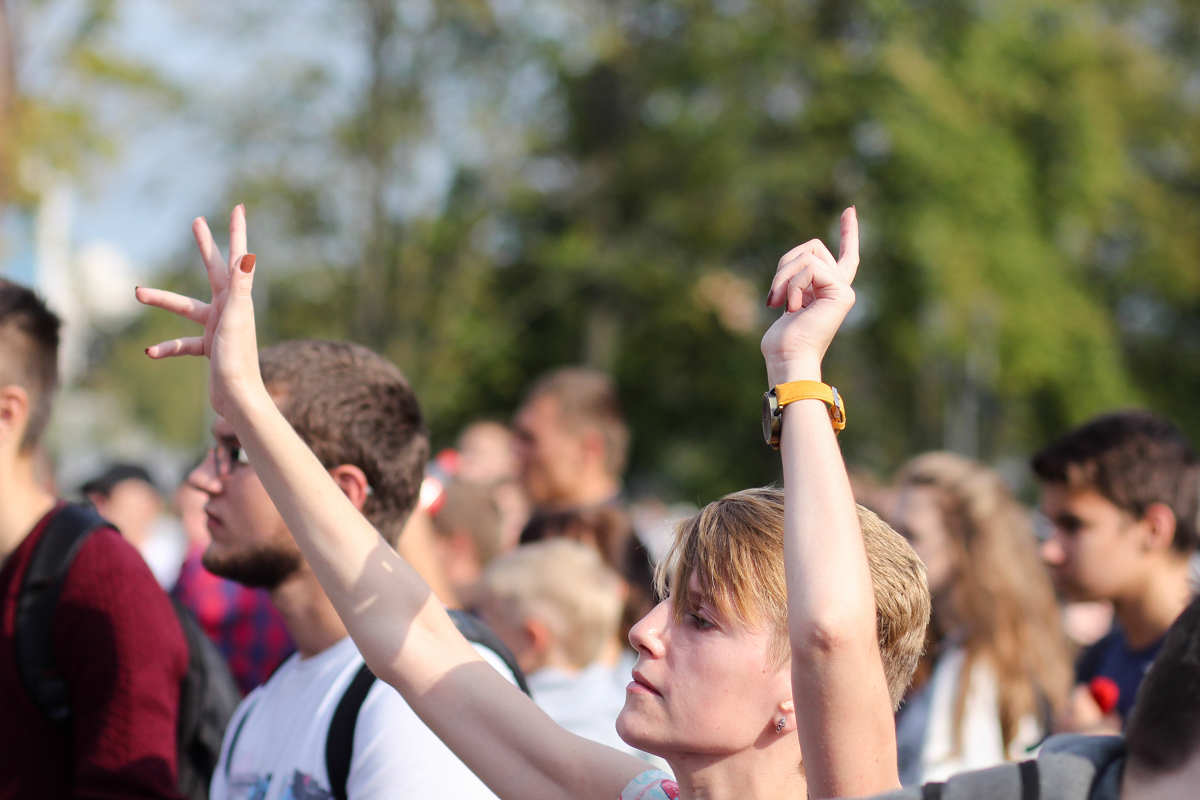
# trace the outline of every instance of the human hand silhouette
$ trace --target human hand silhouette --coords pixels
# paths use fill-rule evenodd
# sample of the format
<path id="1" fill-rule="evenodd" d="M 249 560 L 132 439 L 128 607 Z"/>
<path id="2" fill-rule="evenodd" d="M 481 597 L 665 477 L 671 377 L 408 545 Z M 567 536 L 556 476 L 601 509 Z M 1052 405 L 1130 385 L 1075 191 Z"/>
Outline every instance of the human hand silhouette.
<path id="1" fill-rule="evenodd" d="M 790 251 L 781 258 L 767 297 L 767 307 L 784 307 L 784 313 L 768 330 L 762 339 L 761 350 L 766 361 L 769 382 L 772 386 L 796 380 L 820 380 L 821 362 L 830 343 L 854 303 L 855 295 L 851 285 L 859 265 L 859 241 L 856 211 L 852 206 L 842 213 L 840 252 L 837 260 L 820 240 L 814 239 Z"/>
<path id="2" fill-rule="evenodd" d="M 139 302 L 166 310 L 204 326 L 202 335 L 162 342 L 146 349 L 146 354 L 155 359 L 179 356 L 206 356 L 210 363 L 210 400 L 217 414 L 227 417 L 257 392 L 265 392 L 259 369 L 253 305 L 251 295 L 256 257 L 246 252 L 246 223 L 244 206 L 240 205 L 232 211 L 230 225 L 230 251 L 228 262 L 222 257 L 205 220 L 198 217 L 193 224 L 193 232 L 208 276 L 212 299 L 208 303 L 169 291 L 140 287 L 135 292 Z"/>

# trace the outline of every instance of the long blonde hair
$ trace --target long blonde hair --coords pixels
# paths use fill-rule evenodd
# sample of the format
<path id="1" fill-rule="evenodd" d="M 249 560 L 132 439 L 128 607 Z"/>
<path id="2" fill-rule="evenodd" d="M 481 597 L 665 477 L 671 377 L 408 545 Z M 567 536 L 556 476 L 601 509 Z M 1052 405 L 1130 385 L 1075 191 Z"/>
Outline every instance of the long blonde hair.
<path id="1" fill-rule="evenodd" d="M 961 744 L 962 726 L 972 666 L 981 659 L 993 669 L 997 680 L 999 720 L 1006 749 L 1014 741 L 1023 717 L 1033 715 L 1046 724 L 1046 712 L 1058 709 L 1066 700 L 1072 676 L 1069 654 L 1061 626 L 1060 614 L 1048 574 L 1040 559 L 1030 517 L 996 472 L 977 462 L 950 453 L 936 452 L 917 456 L 902 468 L 896 479 L 898 489 L 921 487 L 934 489 L 957 569 L 948 596 L 951 614 L 963 638 L 965 661 L 954 707 L 953 740 L 956 752 Z M 930 646 L 922 659 L 921 672 L 931 671 L 937 652 Z M 933 635 L 939 622 L 935 608 L 930 630 Z M 937 630 L 939 636 L 951 631 Z"/>

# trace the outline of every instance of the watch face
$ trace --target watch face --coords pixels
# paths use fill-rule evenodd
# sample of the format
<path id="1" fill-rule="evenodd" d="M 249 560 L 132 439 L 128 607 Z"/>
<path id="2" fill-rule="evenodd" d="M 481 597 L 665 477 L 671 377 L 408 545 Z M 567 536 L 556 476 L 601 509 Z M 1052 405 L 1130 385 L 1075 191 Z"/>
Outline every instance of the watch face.
<path id="1" fill-rule="evenodd" d="M 778 407 L 775 394 L 770 391 L 764 394 L 763 403 L 762 423 L 764 439 L 766 443 L 774 447 L 778 447 L 779 438 L 780 420 L 777 414 Z"/>

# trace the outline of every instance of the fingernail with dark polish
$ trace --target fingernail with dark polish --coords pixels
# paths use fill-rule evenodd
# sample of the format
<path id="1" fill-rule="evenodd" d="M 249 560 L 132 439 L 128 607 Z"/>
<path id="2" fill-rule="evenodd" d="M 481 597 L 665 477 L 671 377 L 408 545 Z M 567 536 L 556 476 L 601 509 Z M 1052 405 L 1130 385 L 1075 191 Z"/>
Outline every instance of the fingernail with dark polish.
<path id="1" fill-rule="evenodd" d="M 241 270 L 246 273 L 250 273 L 254 268 L 256 260 L 256 256 L 253 254 L 247 254 L 241 259 L 240 266 Z"/>
<path id="2" fill-rule="evenodd" d="M 147 355 L 149 355 L 149 349 L 151 348 L 145 348 L 144 353 Z"/>

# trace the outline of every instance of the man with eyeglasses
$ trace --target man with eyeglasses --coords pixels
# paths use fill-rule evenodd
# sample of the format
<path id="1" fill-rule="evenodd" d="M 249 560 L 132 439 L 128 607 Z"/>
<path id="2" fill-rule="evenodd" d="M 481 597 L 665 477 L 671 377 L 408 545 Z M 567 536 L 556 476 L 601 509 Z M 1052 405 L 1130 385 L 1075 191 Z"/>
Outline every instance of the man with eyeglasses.
<path id="1" fill-rule="evenodd" d="M 188 551 L 171 594 L 183 606 L 189 610 L 223 656 L 243 696 L 266 681 L 286 658 L 296 650 L 282 617 L 265 589 L 248 587 L 209 572 L 202 564 L 203 555 L 211 543 L 204 507 L 208 499 L 207 495 L 184 481 L 175 492 L 175 506 L 188 540 Z"/>
<path id="2" fill-rule="evenodd" d="M 78 798 L 178 798 L 177 736 L 182 680 L 188 668 L 189 649 L 170 601 L 137 551 L 112 527 L 99 524 L 76 507 L 58 501 L 39 481 L 36 455 L 58 383 L 59 320 L 30 289 L 0 279 L 0 800 Z"/>
<path id="3" fill-rule="evenodd" d="M 228 424 L 220 418 L 213 425 L 214 444 L 203 462 L 188 476 L 188 484 L 208 495 L 205 511 L 212 540 L 201 559 L 208 570 L 246 586 L 266 589 L 285 622 L 299 651 L 244 700 L 229 723 L 211 788 L 212 800 L 282 800 L 286 798 L 462 798 L 469 800 L 495 797 L 416 716 L 396 691 L 366 674 L 369 686 L 350 731 L 348 770 L 341 774 L 330 755 L 338 709 L 353 695 L 364 663 Z M 399 370 L 381 356 L 354 344 L 312 340 L 285 342 L 260 353 L 260 370 L 275 402 L 347 496 L 394 547 L 416 502 L 428 453 L 428 442 L 417 400 Z M 504 670 L 498 656 L 485 648 L 480 653 Z"/>
<path id="4" fill-rule="evenodd" d="M 1076 665 L 1076 689 L 1057 726 L 1061 731 L 1118 732 L 1129 717 L 1143 677 L 1159 651 L 1167 630 L 1190 601 L 1189 562 L 1198 544 L 1197 516 L 1200 509 L 1200 460 L 1185 436 L 1172 422 L 1149 411 L 1133 410 L 1104 415 L 1064 435 L 1035 456 L 1031 468 L 1041 483 L 1041 510 L 1051 526 L 1041 553 L 1061 594 L 1071 601 L 1107 601 L 1113 604 L 1115 620 L 1112 631 L 1082 654 Z"/>

